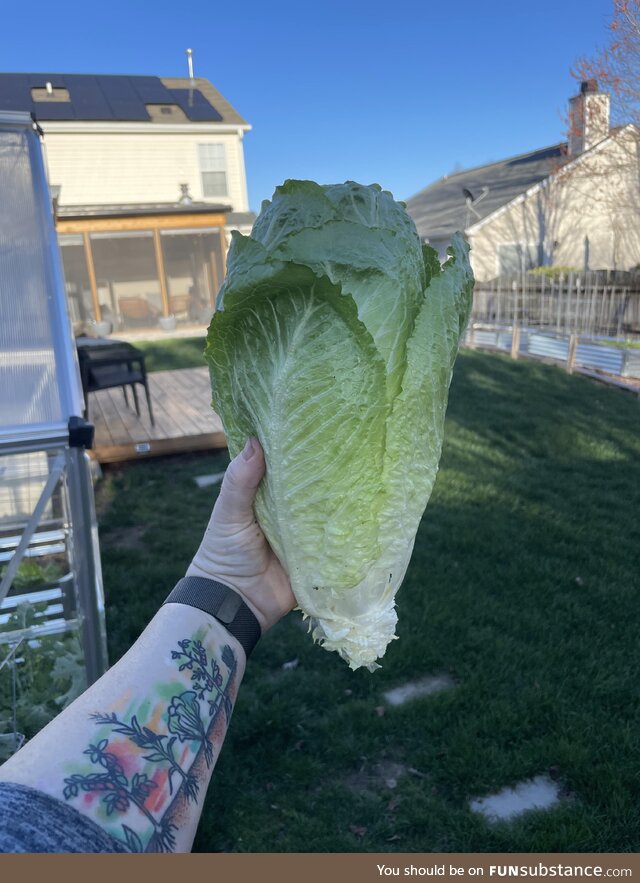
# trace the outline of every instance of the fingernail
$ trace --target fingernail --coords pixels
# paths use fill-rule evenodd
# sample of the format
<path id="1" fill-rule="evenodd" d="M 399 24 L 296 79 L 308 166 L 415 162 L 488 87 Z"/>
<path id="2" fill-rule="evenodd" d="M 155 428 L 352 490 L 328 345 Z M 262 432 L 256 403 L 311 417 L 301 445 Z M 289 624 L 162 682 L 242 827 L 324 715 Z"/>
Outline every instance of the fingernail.
<path id="1" fill-rule="evenodd" d="M 252 438 L 249 438 L 246 443 L 241 453 L 242 457 L 245 461 L 251 460 L 254 455 L 255 451 L 255 446 Z"/>

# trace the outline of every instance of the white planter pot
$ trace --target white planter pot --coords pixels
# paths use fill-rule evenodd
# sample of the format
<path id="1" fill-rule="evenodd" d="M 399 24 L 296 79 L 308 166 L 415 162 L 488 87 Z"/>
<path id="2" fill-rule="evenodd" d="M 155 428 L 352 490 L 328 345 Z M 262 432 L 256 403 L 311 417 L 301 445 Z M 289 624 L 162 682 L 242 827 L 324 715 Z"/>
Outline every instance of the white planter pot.
<path id="1" fill-rule="evenodd" d="M 111 333 L 112 329 L 112 323 L 107 320 L 102 320 L 93 322 L 93 328 L 95 335 L 99 338 L 103 338 L 107 336 Z"/>
<path id="2" fill-rule="evenodd" d="M 169 332 L 175 330 L 177 326 L 177 321 L 174 315 L 169 316 L 165 317 L 164 316 L 159 318 L 159 324 L 161 328 L 165 331 Z"/>

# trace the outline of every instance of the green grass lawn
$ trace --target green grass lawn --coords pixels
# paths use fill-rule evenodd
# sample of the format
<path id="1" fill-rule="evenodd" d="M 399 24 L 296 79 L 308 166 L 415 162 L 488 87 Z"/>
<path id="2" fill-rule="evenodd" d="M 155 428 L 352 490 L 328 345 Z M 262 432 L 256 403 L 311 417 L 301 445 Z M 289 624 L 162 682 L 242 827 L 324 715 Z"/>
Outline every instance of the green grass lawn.
<path id="1" fill-rule="evenodd" d="M 205 337 L 196 337 L 194 338 L 171 338 L 149 341 L 136 341 L 135 346 L 145 353 L 145 365 L 148 372 L 206 366 L 203 354 L 205 343 Z"/>
<path id="2" fill-rule="evenodd" d="M 398 597 L 399 631 L 378 672 L 351 672 L 339 658 L 316 647 L 301 626 L 299 614 L 291 614 L 261 641 L 252 657 L 204 811 L 195 846 L 199 851 L 638 851 L 640 847 L 640 709 L 638 627 L 640 620 L 639 564 L 640 447 L 638 402 L 632 396 L 546 366 L 466 350 L 460 356 L 452 388 L 441 472 L 418 535 L 411 567 Z M 196 488 L 192 476 L 221 470 L 228 459 L 223 453 L 150 460 L 108 469 L 97 491 L 112 662 L 128 648 L 185 568 L 198 543 L 216 493 Z M 512 823 L 491 826 L 468 810 L 467 800 L 550 770 L 569 797 L 557 810 L 531 813 Z M 446 672 L 458 683 L 455 689 L 396 708 L 384 707 L 382 691 L 416 678 Z M 282 664 L 297 657 L 298 668 L 283 671 Z"/>
<path id="3" fill-rule="evenodd" d="M 203 354 L 206 338 L 201 336 L 196 338 L 171 338 L 149 341 L 136 341 L 135 346 L 144 351 L 147 371 L 172 370 L 182 368 L 200 367 L 206 364 Z M 640 348 L 640 341 L 607 341 L 607 345 L 622 348 Z"/>

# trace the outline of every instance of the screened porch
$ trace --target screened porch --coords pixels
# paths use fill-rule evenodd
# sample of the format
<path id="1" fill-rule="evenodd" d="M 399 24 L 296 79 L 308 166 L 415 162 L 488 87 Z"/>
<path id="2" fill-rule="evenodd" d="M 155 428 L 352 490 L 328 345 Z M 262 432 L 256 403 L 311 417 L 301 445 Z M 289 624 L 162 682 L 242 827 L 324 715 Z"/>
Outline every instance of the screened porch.
<path id="1" fill-rule="evenodd" d="M 103 336 L 113 333 L 154 330 L 174 331 L 177 327 L 202 326 L 209 322 L 215 306 L 215 299 L 225 273 L 226 242 L 223 211 L 212 211 L 210 206 L 130 207 L 128 211 L 104 207 L 96 209 L 59 209 L 57 228 L 64 269 L 66 291 L 74 329 Z"/>

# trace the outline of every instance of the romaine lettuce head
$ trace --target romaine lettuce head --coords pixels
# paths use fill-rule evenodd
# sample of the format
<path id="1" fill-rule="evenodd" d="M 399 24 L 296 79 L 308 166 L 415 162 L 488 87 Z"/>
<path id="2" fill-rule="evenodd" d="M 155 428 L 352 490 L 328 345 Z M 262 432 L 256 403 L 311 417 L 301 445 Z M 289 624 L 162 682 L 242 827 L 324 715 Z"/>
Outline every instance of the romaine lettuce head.
<path id="1" fill-rule="evenodd" d="M 214 408 L 222 420 L 233 457 L 253 434 L 261 441 L 268 466 L 256 500 L 256 517 L 288 574 L 298 603 L 310 623 L 310 630 L 326 649 L 338 651 L 352 668 L 374 665 L 396 633 L 394 599 L 409 564 L 416 532 L 435 480 L 441 450 L 448 390 L 459 342 L 469 315 L 473 285 L 466 241 L 457 233 L 442 268 L 434 250 L 422 244 L 405 207 L 377 185 L 365 186 L 352 182 L 324 187 L 310 181 L 287 181 L 263 207 L 249 238 L 233 233 L 226 276 L 209 331 L 206 353 L 211 373 Z"/>

